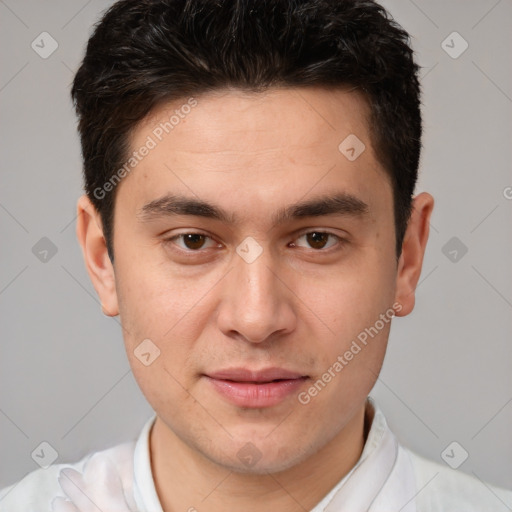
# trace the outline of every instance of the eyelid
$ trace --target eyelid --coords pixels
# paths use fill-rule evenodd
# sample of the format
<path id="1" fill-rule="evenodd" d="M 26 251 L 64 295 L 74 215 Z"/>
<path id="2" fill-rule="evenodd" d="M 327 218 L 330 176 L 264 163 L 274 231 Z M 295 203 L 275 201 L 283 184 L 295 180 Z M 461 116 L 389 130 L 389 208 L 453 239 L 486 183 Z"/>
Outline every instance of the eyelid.
<path id="1" fill-rule="evenodd" d="M 164 242 L 172 242 L 175 246 L 174 241 L 179 238 L 189 234 L 194 235 L 200 235 L 211 240 L 213 243 L 220 244 L 211 235 L 205 232 L 188 229 L 188 230 L 178 233 L 174 234 L 171 236 L 164 236 L 163 239 Z M 181 247 L 177 246 L 178 250 L 188 253 L 200 253 L 206 249 L 202 248 L 197 250 L 185 249 Z"/>

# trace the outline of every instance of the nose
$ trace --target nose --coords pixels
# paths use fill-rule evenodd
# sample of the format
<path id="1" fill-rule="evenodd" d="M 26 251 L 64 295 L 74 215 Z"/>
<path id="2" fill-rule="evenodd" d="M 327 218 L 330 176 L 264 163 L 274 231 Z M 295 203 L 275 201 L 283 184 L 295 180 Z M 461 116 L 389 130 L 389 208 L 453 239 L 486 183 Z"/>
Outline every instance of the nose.
<path id="1" fill-rule="evenodd" d="M 217 319 L 220 330 L 227 336 L 231 337 L 236 336 L 251 343 L 258 344 L 275 339 L 281 335 L 292 332 L 296 328 L 297 317 L 293 301 L 294 297 L 292 284 L 288 283 L 290 276 L 278 263 L 274 262 L 269 250 L 264 249 L 262 253 L 256 260 L 249 263 L 235 254 L 234 267 L 229 273 L 224 281 L 223 300 L 219 308 L 219 313 Z"/>

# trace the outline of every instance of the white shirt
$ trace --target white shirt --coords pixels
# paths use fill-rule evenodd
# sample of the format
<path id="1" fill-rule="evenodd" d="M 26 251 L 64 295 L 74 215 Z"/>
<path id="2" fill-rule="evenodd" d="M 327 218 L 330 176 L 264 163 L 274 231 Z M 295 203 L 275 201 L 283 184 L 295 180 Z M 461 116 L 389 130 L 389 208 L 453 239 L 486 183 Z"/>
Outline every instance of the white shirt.
<path id="1" fill-rule="evenodd" d="M 401 446 L 388 427 L 382 411 L 369 399 L 370 418 L 374 416 L 362 454 L 355 466 L 310 512 L 510 512 L 512 508 L 512 492 L 487 485 L 479 480 L 449 467 L 426 460 Z M 60 464 L 33 471 L 17 483 L 0 491 L 0 512 L 7 512 L 146 512 L 163 512 L 156 491 L 151 469 L 149 443 L 149 432 L 157 416 L 153 416 L 146 423 L 136 441 L 118 445 L 109 449 L 91 454 L 74 464 Z"/>

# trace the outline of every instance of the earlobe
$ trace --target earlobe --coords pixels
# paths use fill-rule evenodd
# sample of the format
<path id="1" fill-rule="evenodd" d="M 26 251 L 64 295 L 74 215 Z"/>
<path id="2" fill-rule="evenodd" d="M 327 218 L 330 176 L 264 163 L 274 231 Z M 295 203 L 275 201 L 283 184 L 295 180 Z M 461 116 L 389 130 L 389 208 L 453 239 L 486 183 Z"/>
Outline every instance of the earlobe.
<path id="1" fill-rule="evenodd" d="M 429 193 L 421 193 L 413 199 L 413 209 L 404 238 L 402 246 L 402 251 L 399 261 L 397 275 L 395 301 L 402 306 L 399 312 L 397 310 L 397 316 L 406 316 L 414 309 L 415 301 L 415 291 L 421 274 L 423 259 L 428 239 L 429 233 L 430 219 L 434 204 L 434 199 Z"/>
<path id="2" fill-rule="evenodd" d="M 116 288 L 115 283 L 114 269 L 109 257 L 103 232 L 101 218 L 98 212 L 87 196 L 83 195 L 79 200 L 77 206 L 77 221 L 76 232 L 78 240 L 81 246 L 86 267 L 91 280 L 100 300 L 103 313 L 108 316 L 115 316 L 119 314 Z"/>

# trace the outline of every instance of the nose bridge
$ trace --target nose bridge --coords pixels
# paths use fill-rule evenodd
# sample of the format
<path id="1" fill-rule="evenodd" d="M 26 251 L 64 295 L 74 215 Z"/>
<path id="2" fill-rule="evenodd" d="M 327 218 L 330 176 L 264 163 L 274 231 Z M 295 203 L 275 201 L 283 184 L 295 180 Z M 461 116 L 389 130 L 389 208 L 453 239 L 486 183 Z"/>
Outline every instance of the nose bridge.
<path id="1" fill-rule="evenodd" d="M 292 328 L 294 319 L 293 310 L 288 301 L 289 298 L 280 280 L 276 276 L 279 267 L 274 260 L 271 251 L 258 243 L 258 248 L 252 241 L 248 241 L 246 246 L 243 241 L 238 248 L 233 270 L 228 276 L 228 288 L 219 321 L 221 329 L 225 331 L 236 331 L 249 341 L 257 343 L 265 341 L 269 336 L 278 331 L 282 332 Z"/>
<path id="2" fill-rule="evenodd" d="M 271 270 L 273 266 L 268 250 L 265 256 L 261 255 L 254 261 L 249 263 L 243 260 L 239 261 L 235 270 L 235 274 L 242 297 L 245 295 L 248 304 L 261 305 L 270 304 L 275 298 L 276 276 Z"/>

